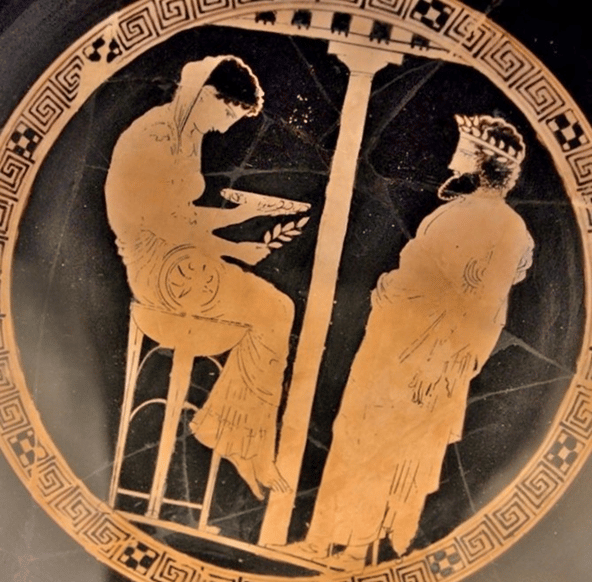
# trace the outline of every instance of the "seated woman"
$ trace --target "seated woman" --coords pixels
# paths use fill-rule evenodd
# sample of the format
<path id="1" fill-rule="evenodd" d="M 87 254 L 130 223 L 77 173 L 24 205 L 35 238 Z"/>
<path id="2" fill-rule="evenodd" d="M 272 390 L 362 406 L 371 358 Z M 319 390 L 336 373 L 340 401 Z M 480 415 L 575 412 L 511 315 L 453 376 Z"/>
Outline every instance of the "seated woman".
<path id="1" fill-rule="evenodd" d="M 247 326 L 247 333 L 232 351 L 206 403 L 192 421 L 191 427 L 196 438 L 232 463 L 257 497 L 263 499 L 263 489 L 284 490 L 288 486 L 275 467 L 276 422 L 288 352 L 288 342 L 293 320 L 293 302 L 271 284 L 222 257 L 231 257 L 247 265 L 255 265 L 271 252 L 266 244 L 251 242 L 234 243 L 214 235 L 215 230 L 242 222 L 262 213 L 247 204 L 231 209 L 205 207 L 193 204 L 204 194 L 205 181 L 201 171 L 202 139 L 210 131 L 224 132 L 244 116 L 257 116 L 262 109 L 263 93 L 255 76 L 246 64 L 235 56 L 220 56 L 189 63 L 183 68 L 179 85 L 172 102 L 149 110 L 122 133 L 115 147 L 105 187 L 108 220 L 116 236 L 117 247 L 127 270 L 128 280 L 136 302 L 165 311 L 234 322 Z"/>

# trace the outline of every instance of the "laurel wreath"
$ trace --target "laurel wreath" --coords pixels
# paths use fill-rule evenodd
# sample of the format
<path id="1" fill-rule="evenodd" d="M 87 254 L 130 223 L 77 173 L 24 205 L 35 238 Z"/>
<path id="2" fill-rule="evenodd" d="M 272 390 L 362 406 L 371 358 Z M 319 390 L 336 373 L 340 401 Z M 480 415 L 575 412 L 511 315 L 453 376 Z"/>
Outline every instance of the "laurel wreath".
<path id="1" fill-rule="evenodd" d="M 263 239 L 264 243 L 271 249 L 277 249 L 282 247 L 284 243 L 292 241 L 296 237 L 302 234 L 302 230 L 311 217 L 304 217 L 299 220 L 289 222 L 283 225 L 279 223 L 271 230 L 266 232 Z"/>

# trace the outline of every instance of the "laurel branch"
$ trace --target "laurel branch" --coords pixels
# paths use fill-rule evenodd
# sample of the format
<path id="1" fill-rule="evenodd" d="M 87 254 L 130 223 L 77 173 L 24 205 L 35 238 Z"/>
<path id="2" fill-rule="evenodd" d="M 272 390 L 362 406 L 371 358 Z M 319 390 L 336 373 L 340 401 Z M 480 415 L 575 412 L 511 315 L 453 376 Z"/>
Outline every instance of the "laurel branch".
<path id="1" fill-rule="evenodd" d="M 304 217 L 299 220 L 289 222 L 283 225 L 278 223 L 272 230 L 266 232 L 263 238 L 263 242 L 271 249 L 277 249 L 282 247 L 284 243 L 292 241 L 296 237 L 302 234 L 302 230 L 311 217 Z"/>

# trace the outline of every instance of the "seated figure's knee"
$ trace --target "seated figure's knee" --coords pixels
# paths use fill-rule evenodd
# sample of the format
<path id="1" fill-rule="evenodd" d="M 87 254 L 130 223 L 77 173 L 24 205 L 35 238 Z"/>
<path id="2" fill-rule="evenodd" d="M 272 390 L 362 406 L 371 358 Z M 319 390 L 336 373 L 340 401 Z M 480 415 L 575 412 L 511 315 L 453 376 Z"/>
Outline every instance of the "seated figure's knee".
<path id="1" fill-rule="evenodd" d="M 273 287 L 269 286 L 263 294 L 261 294 L 256 310 L 252 312 L 252 318 L 253 330 L 258 334 L 268 336 L 268 342 L 275 336 L 275 341 L 284 344 L 289 336 L 292 328 L 294 317 L 294 304 L 291 298 Z"/>
<path id="2" fill-rule="evenodd" d="M 274 289 L 273 297 L 269 297 L 268 305 L 272 316 L 278 323 L 282 322 L 291 328 L 294 318 L 295 312 L 294 303 L 290 297 L 279 291 Z"/>
<path id="3" fill-rule="evenodd" d="M 282 297 L 281 301 L 282 305 L 282 309 L 285 313 L 286 320 L 287 320 L 291 323 L 293 322 L 295 313 L 295 309 L 293 300 L 288 296 L 282 293 L 281 295 Z"/>

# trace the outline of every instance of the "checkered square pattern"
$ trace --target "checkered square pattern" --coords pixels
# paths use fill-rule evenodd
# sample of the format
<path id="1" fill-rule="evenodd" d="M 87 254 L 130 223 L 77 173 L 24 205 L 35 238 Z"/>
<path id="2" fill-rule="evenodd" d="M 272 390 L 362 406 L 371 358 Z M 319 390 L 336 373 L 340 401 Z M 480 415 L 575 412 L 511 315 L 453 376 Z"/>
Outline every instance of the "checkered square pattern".
<path id="1" fill-rule="evenodd" d="M 8 439 L 11 446 L 18 458 L 21 465 L 26 468 L 32 465 L 35 461 L 38 452 L 41 453 L 41 456 L 45 456 L 45 451 L 39 447 L 35 441 L 34 430 L 29 428 L 18 433 Z"/>
<path id="2" fill-rule="evenodd" d="M 570 151 L 582 145 L 587 144 L 589 140 L 584 134 L 582 127 L 571 110 L 568 110 L 547 121 L 549 127 L 554 134 L 563 151 Z"/>
<path id="3" fill-rule="evenodd" d="M 127 547 L 119 558 L 119 561 L 129 568 L 140 574 L 146 574 L 158 557 L 157 552 L 140 542 L 137 542 Z"/>
<path id="4" fill-rule="evenodd" d="M 102 36 L 93 41 L 91 45 L 85 48 L 83 52 L 88 59 L 93 62 L 97 62 L 101 60 L 102 56 L 100 50 L 106 43 Z"/>
<path id="5" fill-rule="evenodd" d="M 551 447 L 545 456 L 545 460 L 562 473 L 566 474 L 577 459 L 583 446 L 575 437 L 565 432 L 563 432 Z"/>
<path id="6" fill-rule="evenodd" d="M 428 556 L 428 561 L 430 570 L 435 576 L 437 580 L 442 580 L 453 574 L 463 568 L 464 566 L 461 556 L 454 546 L 449 547 L 438 551 Z"/>
<path id="7" fill-rule="evenodd" d="M 434 30 L 438 31 L 442 29 L 447 22 L 453 10 L 452 7 L 447 5 L 439 0 L 419 0 L 419 1 L 411 13 L 411 17 Z"/>
<path id="8" fill-rule="evenodd" d="M 122 54 L 122 49 L 120 45 L 116 39 L 112 39 L 109 43 L 108 48 L 109 49 L 107 53 L 106 58 L 107 63 L 110 63 Z"/>
<path id="9" fill-rule="evenodd" d="M 25 124 L 20 122 L 11 135 L 9 149 L 16 154 L 28 160 L 31 160 L 34 153 L 41 140 L 41 135 L 33 129 Z"/>

